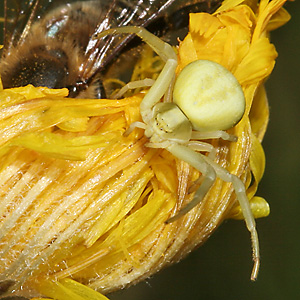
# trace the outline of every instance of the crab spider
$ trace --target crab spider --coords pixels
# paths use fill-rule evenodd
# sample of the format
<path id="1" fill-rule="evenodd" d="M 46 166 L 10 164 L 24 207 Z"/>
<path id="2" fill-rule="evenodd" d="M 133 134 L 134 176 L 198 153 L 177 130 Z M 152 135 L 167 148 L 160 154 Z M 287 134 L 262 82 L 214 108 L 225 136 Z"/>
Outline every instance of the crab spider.
<path id="1" fill-rule="evenodd" d="M 172 47 L 142 27 L 127 26 L 119 28 L 107 30 L 101 33 L 98 38 L 109 34 L 119 34 L 124 33 L 137 35 L 157 53 L 165 63 L 164 67 L 155 82 L 146 83 L 145 80 L 129 84 L 135 87 L 145 84 L 151 86 L 140 105 L 140 112 L 143 122 L 133 122 L 124 134 L 129 134 L 135 127 L 144 128 L 145 136 L 150 139 L 146 146 L 156 148 L 164 148 L 178 158 L 186 162 L 202 173 L 203 181 L 195 194 L 193 200 L 176 215 L 170 218 L 166 223 L 174 222 L 201 202 L 214 183 L 217 176 L 225 182 L 231 182 L 242 210 L 246 225 L 251 235 L 254 265 L 251 275 L 252 281 L 257 278 L 260 263 L 259 242 L 255 222 L 246 193 L 244 184 L 238 177 L 216 163 L 213 159 L 214 148 L 201 140 L 217 138 L 233 141 L 237 138 L 223 131 L 232 127 L 239 122 L 245 112 L 245 98 L 241 87 L 232 73 L 217 63 L 206 60 L 198 60 L 191 63 L 182 70 L 175 81 L 175 70 L 177 66 L 177 57 Z M 211 152 L 208 156 L 202 154 L 198 151 Z M 163 95 L 167 98 L 162 102 Z M 173 95 L 169 93 L 173 90 Z"/>

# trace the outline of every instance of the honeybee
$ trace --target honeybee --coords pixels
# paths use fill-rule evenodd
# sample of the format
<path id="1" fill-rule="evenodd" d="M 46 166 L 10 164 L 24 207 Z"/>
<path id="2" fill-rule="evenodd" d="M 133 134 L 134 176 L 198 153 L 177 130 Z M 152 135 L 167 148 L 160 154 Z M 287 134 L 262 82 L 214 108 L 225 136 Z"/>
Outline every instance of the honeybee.
<path id="1" fill-rule="evenodd" d="M 128 48 L 132 54 L 137 47 L 130 45 L 131 36 L 109 36 L 99 39 L 95 39 L 98 33 L 109 28 L 128 25 L 146 26 L 151 30 L 163 35 L 187 27 L 188 11 L 214 11 L 221 1 L 217 0 L 184 1 L 180 0 L 114 0 L 110 1 L 100 0 L 77 1 L 65 0 L 32 0 L 28 1 L 18 0 L 14 1 L 4 0 L 4 44 L 0 66 L 0 71 L 4 87 L 15 87 L 30 84 L 52 88 L 58 88 L 67 87 L 70 91 L 69 96 L 83 98 L 103 98 L 109 96 L 103 85 L 103 81 L 108 66 Z M 132 59 L 124 62 L 133 64 Z"/>

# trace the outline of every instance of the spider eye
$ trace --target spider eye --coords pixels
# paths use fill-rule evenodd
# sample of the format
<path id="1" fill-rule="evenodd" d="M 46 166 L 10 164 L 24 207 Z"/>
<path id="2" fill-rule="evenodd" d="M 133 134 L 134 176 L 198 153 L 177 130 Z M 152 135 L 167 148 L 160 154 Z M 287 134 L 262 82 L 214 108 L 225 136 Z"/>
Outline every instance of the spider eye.
<path id="1" fill-rule="evenodd" d="M 192 129 L 191 123 L 186 117 L 183 112 L 179 109 L 177 105 L 173 103 L 157 103 L 154 108 L 153 129 L 162 139 L 181 143 L 185 143 L 189 141 L 191 137 Z"/>
<path id="2" fill-rule="evenodd" d="M 173 101 L 178 105 L 188 118 L 192 124 L 193 128 L 200 131 L 206 131 L 225 130 L 230 128 L 239 122 L 243 115 L 245 110 L 245 98 L 241 87 L 234 75 L 218 63 L 206 60 L 198 60 L 191 63 L 184 68 L 179 75 L 174 86 Z"/>

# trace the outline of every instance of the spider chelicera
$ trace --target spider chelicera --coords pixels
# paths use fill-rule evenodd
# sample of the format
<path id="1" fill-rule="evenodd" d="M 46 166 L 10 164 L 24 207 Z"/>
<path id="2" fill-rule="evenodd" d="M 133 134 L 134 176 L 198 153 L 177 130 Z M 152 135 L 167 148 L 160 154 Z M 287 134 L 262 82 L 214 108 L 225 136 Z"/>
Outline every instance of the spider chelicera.
<path id="1" fill-rule="evenodd" d="M 151 86 L 140 105 L 140 112 L 143 122 L 135 122 L 131 124 L 125 134 L 130 134 L 135 127 L 145 129 L 145 136 L 150 139 L 146 146 L 154 148 L 164 148 L 178 158 L 186 162 L 202 173 L 203 180 L 192 201 L 179 211 L 180 212 L 165 222 L 170 223 L 175 221 L 200 203 L 218 177 L 224 181 L 232 183 L 248 229 L 251 235 L 254 265 L 251 275 L 252 281 L 257 278 L 260 263 L 259 242 L 255 222 L 246 193 L 244 184 L 236 175 L 232 174 L 213 160 L 215 151 L 211 145 L 200 140 L 219 138 L 235 142 L 237 138 L 224 131 L 236 125 L 243 116 L 245 109 L 245 100 L 242 88 L 232 73 L 218 63 L 206 60 L 198 60 L 191 63 L 184 68 L 175 80 L 175 71 L 178 63 L 176 54 L 172 46 L 141 27 L 127 26 L 108 30 L 99 34 L 98 38 L 110 34 L 136 34 L 154 50 L 166 64 L 155 81 L 147 79 L 128 83 L 119 94 L 120 96 L 126 90 L 143 86 Z M 199 152 L 210 152 L 207 156 Z M 164 96 L 164 102 L 160 101 Z"/>

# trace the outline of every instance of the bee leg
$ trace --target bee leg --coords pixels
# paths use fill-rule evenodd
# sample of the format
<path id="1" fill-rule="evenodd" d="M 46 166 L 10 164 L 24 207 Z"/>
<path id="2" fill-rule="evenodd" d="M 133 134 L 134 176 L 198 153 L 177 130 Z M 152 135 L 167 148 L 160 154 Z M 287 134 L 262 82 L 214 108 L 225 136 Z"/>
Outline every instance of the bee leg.
<path id="1" fill-rule="evenodd" d="M 92 98 L 101 99 L 106 99 L 107 97 L 107 96 L 103 83 L 103 81 L 99 78 L 98 77 L 92 85 L 94 85 L 94 89 L 95 97 Z"/>

